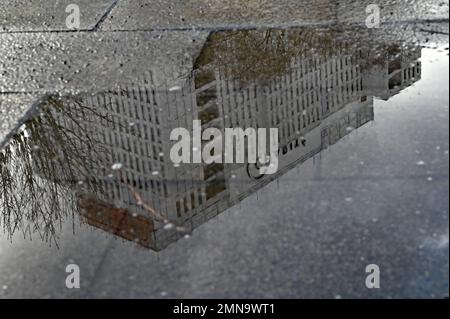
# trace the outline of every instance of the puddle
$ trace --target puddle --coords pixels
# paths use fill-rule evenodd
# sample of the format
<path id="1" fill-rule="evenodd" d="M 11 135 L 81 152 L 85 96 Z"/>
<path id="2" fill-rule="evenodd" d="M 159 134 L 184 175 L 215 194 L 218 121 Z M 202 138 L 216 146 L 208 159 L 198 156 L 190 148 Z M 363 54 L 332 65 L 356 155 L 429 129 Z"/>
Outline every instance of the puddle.
<path id="1" fill-rule="evenodd" d="M 149 31 L 154 27 L 140 24 L 143 20 L 123 21 L 126 32 L 113 30 L 110 23 L 127 16 L 125 4 L 119 3 L 105 23 L 106 32 L 65 34 L 2 34 L 4 55 L 0 62 L 5 73 L 0 82 L 5 107 L 1 108 L 3 148 L 0 154 L 0 223 L 4 234 L 0 247 L 7 251 L 2 256 L 14 256 L 14 248 L 72 254 L 74 244 L 90 249 L 87 238 L 103 238 L 91 244 L 99 251 L 117 250 L 120 256 L 126 256 L 139 247 L 139 254 L 158 251 L 163 261 L 155 267 L 164 274 L 164 263 L 175 260 L 191 263 L 188 270 L 166 270 L 171 274 L 188 272 L 191 279 L 200 284 L 213 281 L 214 271 L 193 258 L 222 262 L 234 271 L 247 260 L 258 271 L 268 273 L 278 259 L 303 253 L 319 264 L 328 262 L 326 257 L 312 251 L 331 251 L 334 266 L 345 257 L 357 264 L 373 256 L 398 266 L 406 259 L 417 257 L 414 252 L 433 232 L 441 234 L 449 231 L 442 222 L 448 220 L 448 38 L 440 22 L 406 22 L 393 32 L 388 28 L 369 30 L 360 26 L 344 24 L 223 30 Z M 201 133 L 208 129 L 225 134 L 226 129 L 276 128 L 278 133 L 276 154 L 278 165 L 275 174 L 263 175 L 260 162 L 251 163 L 247 152 L 244 163 L 175 163 L 173 157 L 176 141 L 171 139 L 172 132 L 179 128 L 193 132 L 196 121 L 201 121 Z M 202 15 L 186 12 L 186 18 L 176 28 L 192 27 L 202 21 Z M 296 258 L 291 257 L 283 264 L 288 273 L 309 273 L 303 262 L 295 271 Z M 17 73 L 16 53 L 19 43 L 27 43 L 20 58 L 22 71 Z M 304 292 L 281 289 L 275 296 L 309 296 Z M 247 257 L 236 263 L 237 255 L 261 250 L 251 262 Z M 390 296 L 413 294 L 421 290 L 401 291 L 391 286 Z M 448 253 L 432 252 L 433 257 L 448 263 Z M 204 279 L 198 278 L 195 266 L 210 272 Z M 12 117 L 7 106 L 24 104 Z M 414 274 L 425 266 L 419 263 L 406 271 Z M 277 272 L 275 280 L 283 287 L 285 276 Z M 11 269 L 10 257 L 5 257 L 2 269 Z M 198 150 L 194 143 L 187 146 L 193 157 Z M 107 294 L 115 289 L 100 285 L 100 292 Z M 81 39 L 85 40 L 86 50 L 78 51 Z M 298 281 L 307 287 L 315 287 L 313 282 Z M 204 151 L 208 139 L 197 144 Z M 235 289 L 231 288 L 221 296 L 230 296 Z M 386 236 L 391 236 L 392 248 L 386 242 Z M 234 286 L 246 286 L 237 278 Z M 218 251 L 204 257 L 214 246 Z M 415 233 L 420 224 L 425 233 Z M 226 251 L 234 246 L 236 256 Z M 107 267 L 119 273 L 110 261 Z M 269 260 L 257 262 L 267 253 Z M 206 15 L 215 13 L 212 5 Z M 149 294 L 160 296 L 157 289 Z"/>

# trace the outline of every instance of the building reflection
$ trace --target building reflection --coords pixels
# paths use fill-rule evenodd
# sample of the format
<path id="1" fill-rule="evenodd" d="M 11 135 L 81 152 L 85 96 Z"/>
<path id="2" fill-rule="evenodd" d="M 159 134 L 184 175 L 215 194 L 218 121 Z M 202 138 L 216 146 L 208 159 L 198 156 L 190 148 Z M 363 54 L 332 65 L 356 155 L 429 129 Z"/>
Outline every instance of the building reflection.
<path id="1" fill-rule="evenodd" d="M 393 44 L 367 48 L 357 43 L 338 43 L 326 32 L 319 34 L 306 32 L 302 29 L 264 30 L 217 32 L 210 35 L 196 61 L 194 70 L 185 77 L 181 86 L 168 84 L 163 88 L 153 82 L 155 75 L 149 71 L 143 74 L 140 82 L 129 86 L 93 95 L 58 98 L 58 103 L 72 112 L 50 107 L 55 124 L 65 134 L 48 136 L 52 146 L 64 149 L 61 145 L 74 145 L 55 159 L 34 151 L 33 170 L 47 181 L 61 184 L 65 180 L 77 181 L 65 187 L 74 189 L 75 203 L 83 221 L 90 225 L 154 250 L 161 250 L 294 168 L 336 143 L 345 136 L 374 120 L 374 98 L 388 99 L 421 79 L 420 48 L 406 49 L 402 46 Z M 168 137 L 174 128 L 182 127 L 192 131 L 193 120 L 202 120 L 202 130 L 213 127 L 223 131 L 227 128 L 279 128 L 279 171 L 274 175 L 260 175 L 254 164 L 190 164 L 174 165 L 169 156 L 173 144 Z M 112 164 L 120 164 L 121 170 L 112 170 Z"/>

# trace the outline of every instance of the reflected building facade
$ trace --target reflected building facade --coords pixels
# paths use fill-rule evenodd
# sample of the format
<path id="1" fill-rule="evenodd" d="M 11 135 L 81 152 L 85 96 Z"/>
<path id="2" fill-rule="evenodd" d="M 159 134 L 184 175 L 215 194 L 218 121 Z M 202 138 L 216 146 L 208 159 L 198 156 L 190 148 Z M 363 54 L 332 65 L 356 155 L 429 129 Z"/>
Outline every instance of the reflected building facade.
<path id="1" fill-rule="evenodd" d="M 103 191 L 97 194 L 88 193 L 78 194 L 78 202 L 83 220 L 89 224 L 154 250 L 161 250 L 212 218 L 236 204 L 295 167 L 318 154 L 355 130 L 374 120 L 374 97 L 387 99 L 419 80 L 421 73 L 419 48 L 406 52 L 397 49 L 381 53 L 381 57 L 373 58 L 370 50 L 340 49 L 330 54 L 301 53 L 289 55 L 279 71 L 264 80 L 244 81 L 232 75 L 226 66 L 215 65 L 208 60 L 196 63 L 196 69 L 185 78 L 184 85 L 162 88 L 155 85 L 151 71 L 145 74 L 140 82 L 121 89 L 81 98 L 83 105 L 98 111 L 99 118 L 77 124 L 78 128 L 59 115 L 58 121 L 71 130 L 83 129 L 90 133 L 106 152 L 105 165 L 91 168 Z M 170 158 L 170 151 L 175 142 L 170 141 L 171 130 L 182 127 L 192 132 L 194 120 L 202 120 L 202 130 L 213 127 L 223 131 L 227 128 L 279 128 L 279 171 L 273 175 L 259 175 L 257 166 L 249 164 L 188 164 L 174 165 Z M 123 166 L 119 175 L 110 168 L 116 162 Z M 157 220 L 149 213 L 148 205 L 164 219 Z M 215 45 L 214 41 L 207 41 L 204 50 Z M 175 227 L 167 227 L 168 223 Z"/>
<path id="2" fill-rule="evenodd" d="M 381 99 L 386 101 L 421 79 L 421 64 L 420 60 L 421 56 L 421 48 L 411 48 L 407 50 L 400 50 L 397 46 L 389 49 L 384 60 L 374 65 L 370 66 L 370 69 L 364 74 L 363 81 L 365 87 L 368 94 L 373 95 Z"/>

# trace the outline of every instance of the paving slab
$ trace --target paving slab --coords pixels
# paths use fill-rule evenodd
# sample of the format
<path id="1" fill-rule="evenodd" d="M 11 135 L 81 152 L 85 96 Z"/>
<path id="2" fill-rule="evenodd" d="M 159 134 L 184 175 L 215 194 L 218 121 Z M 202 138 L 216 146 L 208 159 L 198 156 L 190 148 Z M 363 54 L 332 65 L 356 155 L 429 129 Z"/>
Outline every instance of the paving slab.
<path id="1" fill-rule="evenodd" d="M 192 70 L 194 61 L 208 35 L 208 32 L 119 32 L 97 33 L 86 32 L 72 33 L 36 33 L 0 34 L 0 54 L 2 58 L 0 62 L 0 92 L 8 93 L 45 92 L 75 93 L 99 91 L 137 82 L 144 72 L 151 72 L 153 77 L 153 83 L 156 87 L 164 85 L 176 85 L 183 81 L 182 76 Z"/>
<path id="2" fill-rule="evenodd" d="M 75 4 L 79 6 L 80 10 L 80 30 L 93 30 L 118 0 L 75 0 L 58 0 L 54 1 L 42 0 L 3 0 L 0 9 L 0 33 L 5 32 L 21 32 L 54 31 L 68 31 L 69 29 L 66 24 L 66 19 L 70 13 L 65 12 L 69 4 Z"/>
<path id="3" fill-rule="evenodd" d="M 233 0 L 189 0 L 185 1 L 171 0 L 157 0 L 153 1 L 141 0 L 120 1 L 101 26 L 101 30 L 140 30 L 194 28 L 204 28 L 215 29 L 222 28 L 251 27 L 293 25 L 349 23 L 364 24 L 369 14 L 366 12 L 367 6 L 375 2 L 370 0 L 357 1 L 349 0 L 281 0 L 277 1 L 265 0 L 251 0 L 247 1 Z M 416 0 L 406 1 L 380 0 L 376 2 L 380 9 L 380 15 L 382 23 L 422 19 L 431 19 L 448 18 L 448 0 Z"/>

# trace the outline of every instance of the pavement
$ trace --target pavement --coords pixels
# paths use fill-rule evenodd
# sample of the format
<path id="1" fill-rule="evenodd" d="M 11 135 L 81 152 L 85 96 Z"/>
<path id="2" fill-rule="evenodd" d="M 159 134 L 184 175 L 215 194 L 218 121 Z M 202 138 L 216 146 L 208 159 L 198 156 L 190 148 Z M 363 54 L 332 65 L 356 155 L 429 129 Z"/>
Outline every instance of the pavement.
<path id="1" fill-rule="evenodd" d="M 193 235 L 158 253 L 143 249 L 105 233 L 70 221 L 62 222 L 57 243 L 20 233 L 12 239 L 0 234 L 0 298 L 331 298 L 448 298 L 449 176 L 448 23 L 448 1 L 421 0 L 407 2 L 382 0 L 384 24 L 394 26 L 402 22 L 415 24 L 415 41 L 427 46 L 422 53 L 423 73 L 421 81 L 388 101 L 375 101 L 375 122 L 358 130 L 316 158 L 308 161 L 195 231 Z M 176 86 L 179 75 L 192 68 L 192 59 L 211 30 L 251 27 L 364 24 L 366 1 L 289 0 L 271 1 L 195 0 L 181 1 L 108 0 L 96 1 L 78 0 L 82 14 L 81 31 L 72 33 L 65 26 L 65 6 L 73 1 L 5 0 L 0 9 L 0 148 L 5 145 L 11 133 L 34 112 L 39 101 L 48 94 L 75 94 L 125 85 L 138 81 L 137 72 L 144 65 L 162 75 L 156 83 Z M 82 289 L 70 290 L 65 287 L 65 266 L 71 263 L 79 264 L 82 270 Z M 381 268 L 381 289 L 370 290 L 365 287 L 365 266 L 374 263 Z M 392 27 L 390 31 L 402 34 L 404 29 Z M 438 35 L 438 45 L 432 41 Z"/>

